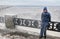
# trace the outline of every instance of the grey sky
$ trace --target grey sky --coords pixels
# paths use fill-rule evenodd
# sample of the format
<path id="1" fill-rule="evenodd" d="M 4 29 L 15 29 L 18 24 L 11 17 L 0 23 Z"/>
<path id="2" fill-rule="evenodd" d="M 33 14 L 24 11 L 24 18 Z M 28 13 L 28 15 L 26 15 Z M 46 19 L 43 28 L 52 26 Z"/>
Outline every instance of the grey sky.
<path id="1" fill-rule="evenodd" d="M 60 6 L 60 0 L 0 0 L 0 5 L 37 5 L 50 6 Z"/>

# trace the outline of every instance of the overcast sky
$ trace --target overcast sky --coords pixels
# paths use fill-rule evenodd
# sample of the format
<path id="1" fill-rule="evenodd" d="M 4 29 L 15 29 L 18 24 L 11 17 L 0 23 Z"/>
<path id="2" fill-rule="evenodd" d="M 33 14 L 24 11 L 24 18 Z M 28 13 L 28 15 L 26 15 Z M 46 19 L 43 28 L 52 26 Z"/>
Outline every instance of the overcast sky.
<path id="1" fill-rule="evenodd" d="M 60 0 L 0 0 L 0 5 L 37 5 L 50 6 L 60 6 Z"/>

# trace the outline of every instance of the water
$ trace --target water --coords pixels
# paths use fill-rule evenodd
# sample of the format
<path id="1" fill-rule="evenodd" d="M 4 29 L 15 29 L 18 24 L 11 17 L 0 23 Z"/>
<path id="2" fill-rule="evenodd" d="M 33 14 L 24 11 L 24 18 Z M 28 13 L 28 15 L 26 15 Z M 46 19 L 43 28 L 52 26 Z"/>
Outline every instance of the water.
<path id="1" fill-rule="evenodd" d="M 24 7 L 20 6 L 13 6 L 11 7 L 7 6 L 10 8 L 7 8 L 0 10 L 0 16 L 3 16 L 7 14 L 16 14 L 18 18 L 31 19 L 41 20 L 41 14 L 43 11 L 43 7 L 45 6 L 24 6 L 26 7 L 22 6 Z M 60 21 L 60 7 L 58 6 L 48 6 L 48 12 L 50 12 L 51 16 L 51 20 L 54 21 Z M 5 5 L 5 7 L 6 7 L 6 6 Z"/>

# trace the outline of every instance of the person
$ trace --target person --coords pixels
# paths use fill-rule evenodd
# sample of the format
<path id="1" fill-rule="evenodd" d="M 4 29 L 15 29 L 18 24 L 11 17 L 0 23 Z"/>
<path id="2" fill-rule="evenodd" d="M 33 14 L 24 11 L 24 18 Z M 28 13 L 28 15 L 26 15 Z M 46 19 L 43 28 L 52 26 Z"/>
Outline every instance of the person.
<path id="1" fill-rule="evenodd" d="M 48 26 L 49 22 L 51 22 L 51 16 L 49 12 L 47 11 L 47 7 L 44 7 L 43 12 L 41 15 L 41 28 L 40 37 L 38 38 L 42 38 L 44 36 L 45 39 L 46 37 L 46 30 Z"/>

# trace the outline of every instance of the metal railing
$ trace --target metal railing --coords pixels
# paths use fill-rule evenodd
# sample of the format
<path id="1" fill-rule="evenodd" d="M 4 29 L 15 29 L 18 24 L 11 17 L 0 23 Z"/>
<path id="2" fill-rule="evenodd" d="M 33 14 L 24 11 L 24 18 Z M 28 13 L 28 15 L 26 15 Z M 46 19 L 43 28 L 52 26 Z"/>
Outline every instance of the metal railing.
<path id="1" fill-rule="evenodd" d="M 40 28 L 41 24 L 41 22 L 42 21 L 38 20 L 27 19 L 19 18 L 14 18 L 13 21 L 15 25 L 23 26 L 36 28 Z M 55 22 L 53 21 L 49 23 L 48 28 L 49 30 L 60 31 L 60 22 Z"/>
<path id="2" fill-rule="evenodd" d="M 40 20 L 36 20 L 28 19 L 18 18 L 14 18 L 14 23 L 15 25 L 26 26 L 30 27 L 39 28 L 41 23 L 40 24 L 41 21 Z"/>
<path id="3" fill-rule="evenodd" d="M 14 18 L 13 21 L 14 25 L 24 26 L 28 27 L 39 28 L 40 28 L 41 24 L 41 21 L 40 20 L 28 19 L 18 18 Z M 49 27 L 48 28 L 49 30 L 60 31 L 60 22 L 57 22 L 54 21 L 50 22 L 49 26 L 48 24 Z M 0 23 L 5 23 L 5 18 L 4 17 L 0 17 Z"/>

